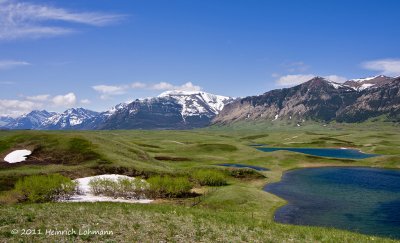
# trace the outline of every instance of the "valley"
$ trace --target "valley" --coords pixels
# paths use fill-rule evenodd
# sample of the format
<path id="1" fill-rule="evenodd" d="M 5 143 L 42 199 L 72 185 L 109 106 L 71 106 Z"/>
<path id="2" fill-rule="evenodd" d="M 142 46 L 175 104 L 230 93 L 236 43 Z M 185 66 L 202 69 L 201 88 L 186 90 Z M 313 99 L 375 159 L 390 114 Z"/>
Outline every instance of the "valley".
<path id="1" fill-rule="evenodd" d="M 312 226 L 299 226 L 275 223 L 274 218 L 275 210 L 286 203 L 284 199 L 263 190 L 264 185 L 280 181 L 282 174 L 289 170 L 299 168 L 336 166 L 355 167 L 361 166 L 399 169 L 400 128 L 394 123 L 374 123 L 356 124 L 311 124 L 299 127 L 266 126 L 262 124 L 253 124 L 251 128 L 241 125 L 220 127 L 216 126 L 204 129 L 177 131 L 126 131 L 0 131 L 0 152 L 3 157 L 14 149 L 31 148 L 33 156 L 24 161 L 10 165 L 0 161 L 0 173 L 2 194 L 12 189 L 17 178 L 29 175 L 59 173 L 72 179 L 103 174 L 117 174 L 145 178 L 156 175 L 189 176 L 198 170 L 210 170 L 224 172 L 227 177 L 227 186 L 193 186 L 197 194 L 187 197 L 157 199 L 152 203 L 145 205 L 103 202 L 83 203 L 5 204 L 0 207 L 1 219 L 0 237 L 3 241 L 13 239 L 10 230 L 16 228 L 46 229 L 54 227 L 58 229 L 109 230 L 114 232 L 113 236 L 89 235 L 57 236 L 51 240 L 98 241 L 142 241 L 160 239 L 167 241 L 225 241 L 263 241 L 280 242 L 290 238 L 296 241 L 341 241 L 364 242 L 375 240 L 381 242 L 391 242 L 389 238 L 360 234 L 344 230 Z M 354 160 L 322 157 L 286 151 L 263 152 L 256 149 L 265 144 L 271 147 L 348 148 L 358 149 L 365 153 L 378 154 L 382 156 Z M 257 170 L 219 166 L 222 164 L 235 164 L 261 167 L 269 170 Z M 39 240 L 47 239 L 45 235 L 30 235 L 20 239 Z M 38 162 L 46 157 L 46 163 Z"/>

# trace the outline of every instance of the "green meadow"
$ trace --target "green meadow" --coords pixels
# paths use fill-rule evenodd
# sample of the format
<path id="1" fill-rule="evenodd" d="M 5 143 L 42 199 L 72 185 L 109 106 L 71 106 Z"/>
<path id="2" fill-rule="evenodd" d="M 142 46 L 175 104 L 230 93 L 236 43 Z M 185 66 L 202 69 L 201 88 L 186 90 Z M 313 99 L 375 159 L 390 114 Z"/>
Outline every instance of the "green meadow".
<path id="1" fill-rule="evenodd" d="M 273 221 L 274 210 L 286 203 L 283 199 L 262 190 L 267 183 L 277 182 L 285 171 L 296 168 L 326 166 L 364 166 L 388 168 L 400 168 L 400 128 L 396 123 L 370 123 L 358 124 L 310 124 L 302 127 L 288 126 L 268 126 L 257 124 L 179 131 L 140 131 L 136 130 L 96 131 L 0 131 L 0 154 L 2 158 L 13 150 L 23 148 L 31 149 L 33 153 L 26 162 L 13 164 L 0 163 L 0 190 L 3 197 L 13 188 L 19 177 L 59 173 L 72 179 L 101 174 L 119 174 L 147 178 L 154 176 L 203 176 L 202 171 L 218 171 L 225 175 L 226 183 L 214 183 L 221 186 L 207 186 L 202 183 L 194 185 L 193 195 L 187 197 L 158 199 L 150 204 L 100 203 L 46 203 L 38 204 L 9 202 L 3 199 L 0 209 L 0 242 L 37 241 L 53 242 L 57 241 L 130 242 L 134 241 L 145 242 L 163 241 L 182 242 L 217 242 L 382 242 L 390 242 L 394 240 L 330 228 L 278 224 Z M 382 156 L 359 160 L 325 158 L 284 151 L 267 153 L 256 150 L 251 144 L 265 144 L 276 147 L 312 147 L 325 148 L 340 147 L 355 148 L 367 153 L 376 153 Z M 222 163 L 246 164 L 268 168 L 269 172 L 221 167 Z M 80 234 L 79 230 L 95 230 L 112 231 L 113 235 Z M 75 231 L 70 235 L 45 235 L 46 230 L 67 230 Z M 21 235 L 22 231 L 28 229 L 35 230 L 36 234 Z M 11 233 L 13 229 L 19 230 L 16 234 Z"/>

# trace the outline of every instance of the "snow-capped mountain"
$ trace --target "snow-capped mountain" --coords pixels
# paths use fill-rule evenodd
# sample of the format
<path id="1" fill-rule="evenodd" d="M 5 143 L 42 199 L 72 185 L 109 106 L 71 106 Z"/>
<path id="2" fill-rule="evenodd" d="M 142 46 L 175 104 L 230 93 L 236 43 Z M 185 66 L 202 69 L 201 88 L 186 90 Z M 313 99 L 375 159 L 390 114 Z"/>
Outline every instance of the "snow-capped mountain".
<path id="1" fill-rule="evenodd" d="M 369 77 L 365 78 L 353 79 L 346 81 L 343 85 L 350 87 L 358 91 L 361 91 L 366 89 L 380 86 L 388 83 L 395 78 L 388 77 L 383 75 L 379 75 L 377 76 Z"/>
<path id="2" fill-rule="evenodd" d="M 213 117 L 221 111 L 225 105 L 233 100 L 231 97 L 216 95 L 204 92 L 194 91 L 165 91 L 157 97 L 164 98 L 168 98 L 176 100 L 182 107 L 181 113 L 183 118 L 190 116 L 195 116 L 204 115 L 209 117 Z"/>
<path id="3" fill-rule="evenodd" d="M 106 120 L 104 124 L 99 127 L 101 129 L 183 129 L 207 126 L 216 115 L 222 110 L 225 105 L 233 100 L 232 98 L 223 96 L 215 95 L 204 92 L 172 91 L 167 91 L 154 98 L 142 99 L 138 99 L 117 110 Z"/>
<path id="4" fill-rule="evenodd" d="M 89 110 L 82 108 L 72 108 L 67 110 L 62 113 L 52 116 L 45 120 L 40 128 L 43 129 L 50 129 L 54 130 L 63 129 L 63 130 L 68 129 L 83 129 L 87 128 L 88 124 L 87 123 L 99 115 L 99 113 L 94 111 Z"/>
<path id="5" fill-rule="evenodd" d="M 53 112 L 49 112 L 45 110 L 39 111 L 41 110 L 35 110 L 28 113 L 17 118 L 13 121 L 5 126 L 6 128 L 13 129 L 38 129 L 43 126 L 44 123 L 51 117 L 57 114 L 58 113 Z"/>

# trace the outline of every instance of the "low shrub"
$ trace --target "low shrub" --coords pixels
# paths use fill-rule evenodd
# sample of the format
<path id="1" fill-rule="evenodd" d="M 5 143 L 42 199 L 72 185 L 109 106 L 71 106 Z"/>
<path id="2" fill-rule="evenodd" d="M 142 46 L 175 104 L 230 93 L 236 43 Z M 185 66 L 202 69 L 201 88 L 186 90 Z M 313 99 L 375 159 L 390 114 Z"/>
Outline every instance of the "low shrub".
<path id="1" fill-rule="evenodd" d="M 192 187 L 191 183 L 187 177 L 181 177 L 159 176 L 153 176 L 147 180 L 150 185 L 149 192 L 149 196 L 154 198 L 171 197 L 181 197 L 189 194 Z"/>
<path id="2" fill-rule="evenodd" d="M 38 175 L 28 176 L 18 180 L 15 186 L 15 192 L 21 194 L 22 200 L 39 203 L 53 201 L 57 201 L 65 199 L 69 199 L 76 191 L 77 183 L 66 177 L 58 174 L 54 174 L 50 175 Z"/>
<path id="3" fill-rule="evenodd" d="M 91 191 L 94 195 L 100 195 L 117 198 L 134 199 L 139 199 L 145 197 L 149 186 L 147 182 L 141 179 L 120 178 L 116 180 L 104 178 L 97 178 L 90 180 L 89 184 Z"/>
<path id="4" fill-rule="evenodd" d="M 266 177 L 253 169 L 241 168 L 239 169 L 227 169 L 227 173 L 231 176 L 235 178 L 242 179 L 261 179 Z"/>
<path id="5" fill-rule="evenodd" d="M 203 186 L 222 186 L 227 184 L 226 178 L 223 172 L 218 171 L 214 170 L 198 170 L 193 173 L 192 178 L 199 184 Z"/>

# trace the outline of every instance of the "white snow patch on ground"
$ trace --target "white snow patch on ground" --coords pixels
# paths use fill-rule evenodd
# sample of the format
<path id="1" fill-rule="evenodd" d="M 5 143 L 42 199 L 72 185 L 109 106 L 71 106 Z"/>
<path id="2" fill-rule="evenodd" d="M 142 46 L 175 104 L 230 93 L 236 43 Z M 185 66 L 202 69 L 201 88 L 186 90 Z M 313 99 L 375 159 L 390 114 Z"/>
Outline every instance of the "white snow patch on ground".
<path id="1" fill-rule="evenodd" d="M 25 150 L 26 149 L 22 150 L 16 150 L 8 154 L 3 160 L 9 163 L 16 163 L 21 162 L 26 160 L 26 156 L 30 155 L 32 152 L 29 150 Z"/>
<path id="2" fill-rule="evenodd" d="M 123 175 L 111 174 L 106 174 L 102 175 L 81 178 L 74 180 L 78 182 L 78 186 L 80 194 L 74 195 L 69 199 L 62 202 L 114 202 L 137 203 L 149 203 L 153 201 L 149 199 L 130 199 L 112 198 L 110 197 L 93 195 L 90 189 L 89 182 L 93 179 L 108 179 L 112 180 L 125 179 L 136 179 L 134 178 Z"/>

